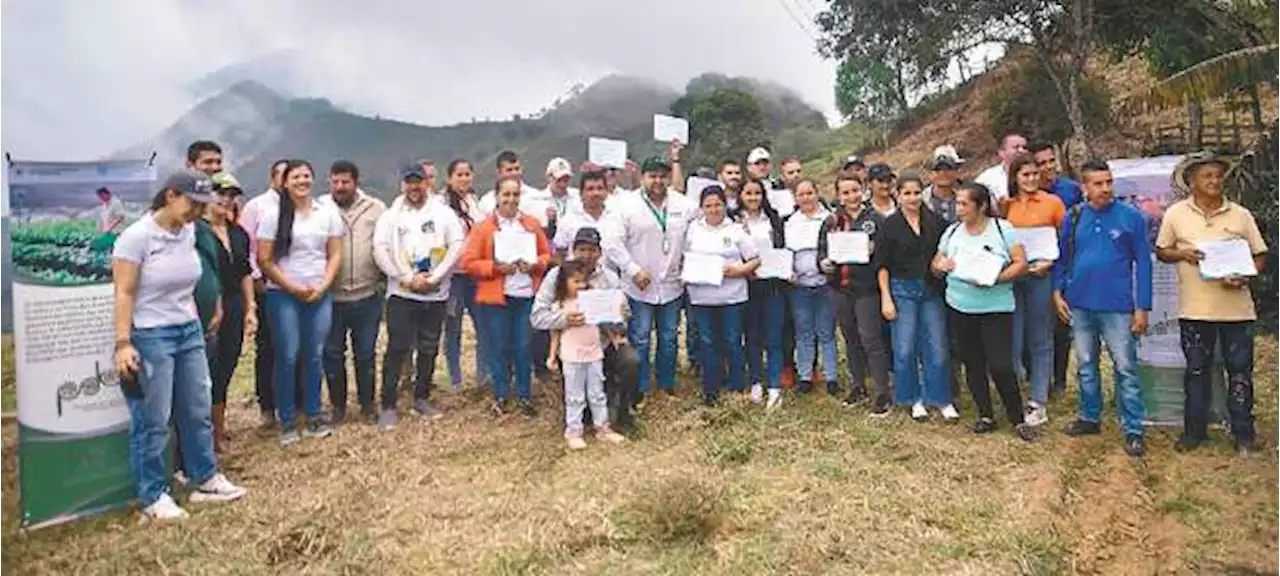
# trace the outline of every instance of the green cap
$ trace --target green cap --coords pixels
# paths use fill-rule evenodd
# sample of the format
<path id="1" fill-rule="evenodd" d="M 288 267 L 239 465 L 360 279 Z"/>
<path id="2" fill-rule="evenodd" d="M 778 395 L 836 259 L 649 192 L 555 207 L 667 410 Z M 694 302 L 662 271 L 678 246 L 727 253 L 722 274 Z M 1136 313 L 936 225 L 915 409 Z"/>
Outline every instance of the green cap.
<path id="1" fill-rule="evenodd" d="M 234 189 L 242 192 L 243 188 L 235 177 L 229 172 L 224 171 L 213 174 L 210 178 L 216 190 L 221 190 Z"/>
<path id="2" fill-rule="evenodd" d="M 669 162 L 665 157 L 659 156 L 652 156 L 645 159 L 642 164 L 641 169 L 641 173 L 654 172 L 669 172 L 670 168 Z"/>

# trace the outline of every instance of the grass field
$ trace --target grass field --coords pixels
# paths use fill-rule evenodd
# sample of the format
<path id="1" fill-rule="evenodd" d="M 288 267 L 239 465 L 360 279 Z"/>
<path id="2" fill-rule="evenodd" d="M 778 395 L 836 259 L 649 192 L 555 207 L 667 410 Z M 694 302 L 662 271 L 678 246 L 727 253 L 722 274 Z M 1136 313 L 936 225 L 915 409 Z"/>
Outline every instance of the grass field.
<path id="1" fill-rule="evenodd" d="M 777 414 L 737 401 L 710 411 L 699 406 L 687 379 L 680 399 L 646 405 L 643 430 L 624 446 L 591 445 L 581 454 L 563 448 L 557 394 L 542 389 L 537 420 L 491 418 L 482 395 L 473 390 L 437 393 L 448 417 L 434 424 L 405 417 L 396 431 L 382 434 L 366 424 L 347 424 L 334 437 L 281 449 L 272 434 L 256 431 L 249 361 L 241 364 L 230 415 L 234 453 L 221 462 L 228 474 L 251 490 L 243 502 L 220 506 L 190 506 L 193 518 L 178 524 L 139 527 L 136 513 L 119 513 L 23 535 L 17 531 L 16 436 L 13 425 L 4 427 L 3 564 L 4 574 L 725 574 L 1273 574 L 1277 572 L 1276 339 L 1259 339 L 1256 413 L 1268 450 L 1249 459 L 1237 457 L 1224 438 L 1189 456 L 1172 451 L 1175 430 L 1150 431 L 1150 455 L 1142 461 L 1125 457 L 1110 409 L 1104 436 L 1072 440 L 1061 433 L 1074 411 L 1069 404 L 1053 404 L 1046 437 L 1033 446 L 1017 441 L 1006 427 L 991 436 L 975 437 L 958 425 L 913 422 L 900 412 L 880 422 L 821 393 L 791 401 Z"/>

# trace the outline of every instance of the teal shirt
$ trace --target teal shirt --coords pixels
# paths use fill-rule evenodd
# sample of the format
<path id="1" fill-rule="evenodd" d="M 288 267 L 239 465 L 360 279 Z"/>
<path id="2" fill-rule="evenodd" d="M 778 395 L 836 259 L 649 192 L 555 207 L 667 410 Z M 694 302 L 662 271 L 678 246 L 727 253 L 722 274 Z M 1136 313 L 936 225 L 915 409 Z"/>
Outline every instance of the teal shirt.
<path id="1" fill-rule="evenodd" d="M 977 286 L 948 274 L 946 281 L 946 301 L 951 308 L 966 314 L 1011 313 L 1016 309 L 1012 282 L 1002 282 L 990 287 Z M 1011 261 L 1010 250 L 1016 243 L 1012 225 L 1008 221 L 994 218 L 988 220 L 987 227 L 981 234 L 973 235 L 966 231 L 963 223 L 955 223 L 945 231 L 940 241 L 938 251 L 950 257 L 964 248 L 987 250 L 1003 257 L 1006 266 Z"/>
<path id="2" fill-rule="evenodd" d="M 200 276 L 195 287 L 194 297 L 202 328 L 207 330 L 215 312 L 217 302 L 221 296 L 218 259 L 220 241 L 208 223 L 203 219 L 198 219 L 195 224 L 195 242 L 202 268 Z"/>

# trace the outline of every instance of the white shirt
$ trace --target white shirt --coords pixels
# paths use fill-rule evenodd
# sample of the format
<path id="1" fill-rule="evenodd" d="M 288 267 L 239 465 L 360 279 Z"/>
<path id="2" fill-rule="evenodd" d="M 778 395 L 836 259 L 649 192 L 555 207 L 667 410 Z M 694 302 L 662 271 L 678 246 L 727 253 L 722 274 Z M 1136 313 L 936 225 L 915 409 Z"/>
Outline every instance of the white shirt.
<path id="1" fill-rule="evenodd" d="M 387 295 L 417 301 L 443 301 L 449 299 L 451 280 L 465 240 L 462 223 L 453 210 L 442 202 L 428 198 L 421 207 L 414 208 L 403 202 L 397 207 L 386 211 L 377 221 L 374 233 L 375 258 L 380 268 L 387 277 Z M 410 279 L 418 270 L 418 263 L 430 261 L 429 277 L 437 283 L 437 289 L 425 294 L 416 293 L 402 286 L 401 282 Z"/>
<path id="2" fill-rule="evenodd" d="M 1001 199 L 1008 197 L 1008 174 L 1003 164 L 997 164 L 986 169 L 975 178 L 976 182 L 984 185 L 990 190 L 993 203 Z"/>
<path id="3" fill-rule="evenodd" d="M 249 200 L 241 210 L 239 218 L 239 223 L 246 232 L 250 241 L 250 265 L 253 278 L 257 279 L 262 278 L 257 262 L 257 234 L 258 226 L 266 212 L 277 213 L 280 197 L 276 191 L 269 189 Z"/>
<path id="4" fill-rule="evenodd" d="M 490 190 L 481 196 L 478 203 L 479 209 L 484 216 L 491 214 L 496 208 L 496 204 L 497 198 L 494 190 Z M 525 204 L 525 198 L 531 196 L 538 196 L 542 191 L 522 182 L 521 199 L 520 209 L 523 211 Z M 542 217 L 545 218 L 545 212 Z"/>
<path id="5" fill-rule="evenodd" d="M 185 224 L 175 233 L 161 227 L 155 223 L 152 214 L 148 213 L 124 230 L 114 243 L 113 258 L 136 263 L 140 268 L 133 311 L 133 328 L 148 328 L 181 325 L 198 320 L 194 289 L 201 273 L 201 263 L 195 247 L 195 224 Z"/>
<path id="6" fill-rule="evenodd" d="M 526 298 L 532 298 L 534 294 L 532 277 L 528 274 L 517 272 L 504 276 L 504 294 L 509 297 Z M 506 230 L 526 230 L 524 226 L 520 221 L 518 214 L 516 219 L 507 219 L 498 214 L 497 219 L 499 232 Z"/>
<path id="7" fill-rule="evenodd" d="M 830 216 L 830 212 L 824 208 L 820 206 L 813 216 L 807 216 L 802 212 L 798 210 L 786 220 L 784 227 L 787 247 L 791 248 L 795 243 L 795 238 L 803 235 L 807 241 L 804 245 L 815 246 L 812 248 L 794 249 L 793 268 L 796 275 L 795 285 L 811 287 L 826 285 L 826 279 L 818 265 L 816 244 L 820 228 L 820 224 Z"/>
<path id="8" fill-rule="evenodd" d="M 338 209 L 331 203 L 313 201 L 310 213 L 305 215 L 295 211 L 289 251 L 277 261 L 281 272 L 295 282 L 307 286 L 318 286 L 324 279 L 327 258 L 327 243 L 330 238 L 345 236 L 345 227 Z M 279 205 L 263 213 L 257 228 L 257 236 L 259 240 L 273 241 L 277 240 Z M 268 287 L 279 288 L 274 282 L 268 282 Z"/>
<path id="9" fill-rule="evenodd" d="M 771 205 L 780 216 L 785 219 L 796 211 L 793 191 L 785 188 L 773 188 L 764 190 L 769 200 Z"/>
<path id="10" fill-rule="evenodd" d="M 548 227 L 550 220 L 547 213 L 553 208 L 555 212 L 557 221 L 569 213 L 581 210 L 580 190 L 570 187 L 563 196 L 557 197 L 550 188 L 542 189 L 535 189 L 527 194 L 522 193 L 519 209 L 524 214 L 535 217 L 544 228 Z"/>
<path id="11" fill-rule="evenodd" d="M 109 198 L 108 202 L 100 207 L 99 222 L 99 232 L 105 232 L 110 231 L 108 227 L 114 219 L 120 218 L 122 223 L 126 213 L 125 209 L 118 196 L 113 195 Z"/>
<path id="12" fill-rule="evenodd" d="M 687 232 L 686 251 L 693 253 L 718 255 L 724 258 L 725 264 L 738 264 L 758 257 L 758 249 L 755 241 L 741 225 L 726 218 L 717 226 L 710 225 L 703 217 L 689 225 Z M 686 285 L 691 304 L 703 306 L 722 306 L 742 303 L 748 300 L 748 285 L 746 277 L 730 278 L 725 277 L 719 286 L 695 284 Z"/>
<path id="13" fill-rule="evenodd" d="M 583 208 L 579 208 L 566 214 L 557 222 L 556 233 L 552 241 L 552 252 L 562 252 L 571 251 L 573 241 L 580 229 L 585 228 L 593 228 L 600 232 L 602 237 L 605 235 L 612 211 L 607 202 L 599 218 L 594 218 Z"/>
<path id="14" fill-rule="evenodd" d="M 604 250 L 609 260 L 621 273 L 625 292 L 630 298 L 653 305 L 661 305 L 680 298 L 685 290 L 679 276 L 686 230 L 689 223 L 699 212 L 697 205 L 681 193 L 669 189 L 662 206 L 650 206 L 648 193 L 644 191 L 617 197 L 609 226 L 611 234 L 604 238 Z M 641 290 L 634 284 L 634 276 L 642 270 L 647 271 L 652 279 L 646 290 Z M 659 220 L 664 213 L 666 222 L 665 232 Z"/>
<path id="15" fill-rule="evenodd" d="M 762 210 L 754 217 L 747 217 L 744 212 L 742 217 L 745 230 L 755 242 L 758 247 L 766 246 L 772 249 L 773 245 L 773 230 L 772 223 L 767 215 Z"/>

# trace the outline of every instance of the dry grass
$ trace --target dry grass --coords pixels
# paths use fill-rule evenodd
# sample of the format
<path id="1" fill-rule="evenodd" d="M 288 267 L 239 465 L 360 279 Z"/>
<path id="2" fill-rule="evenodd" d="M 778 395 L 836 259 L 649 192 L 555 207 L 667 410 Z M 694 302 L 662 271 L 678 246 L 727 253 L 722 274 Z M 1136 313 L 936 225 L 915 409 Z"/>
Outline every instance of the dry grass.
<path id="1" fill-rule="evenodd" d="M 1151 455 L 1141 462 L 1124 457 L 1111 414 L 1103 437 L 1075 440 L 1059 433 L 1072 411 L 1068 404 L 1055 405 L 1047 439 L 1028 447 L 1005 432 L 977 439 L 956 425 L 914 423 L 901 414 L 876 422 L 822 394 L 792 401 L 776 415 L 737 401 L 711 411 L 697 405 L 688 381 L 680 399 L 646 406 L 643 430 L 624 446 L 593 443 L 582 453 L 565 452 L 555 394 L 541 394 L 539 418 L 493 420 L 476 393 L 439 393 L 448 418 L 433 425 L 409 418 L 393 433 L 380 433 L 366 424 L 347 424 L 332 438 L 281 449 L 273 437 L 256 431 L 247 361 L 235 386 L 231 418 L 235 453 L 222 462 L 228 473 L 251 490 L 244 502 L 221 506 L 192 506 L 193 518 L 175 525 L 138 526 L 135 514 L 119 513 L 21 536 L 17 531 L 14 427 L 4 428 L 4 574 L 698 574 L 1030 574 L 1275 573 L 1277 552 L 1277 463 L 1274 450 L 1247 460 L 1234 456 L 1224 440 L 1191 456 L 1172 452 L 1172 430 L 1150 433 Z M 1273 447 L 1276 425 L 1276 340 L 1259 340 L 1257 411 L 1262 434 Z"/>

